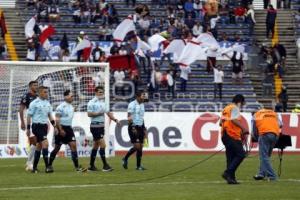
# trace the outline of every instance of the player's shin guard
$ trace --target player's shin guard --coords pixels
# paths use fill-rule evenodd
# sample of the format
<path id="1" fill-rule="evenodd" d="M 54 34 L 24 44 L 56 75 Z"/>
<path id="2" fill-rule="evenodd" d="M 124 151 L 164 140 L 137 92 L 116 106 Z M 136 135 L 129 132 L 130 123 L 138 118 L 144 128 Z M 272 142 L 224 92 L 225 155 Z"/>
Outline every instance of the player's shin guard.
<path id="1" fill-rule="evenodd" d="M 125 160 L 129 160 L 128 159 L 134 152 L 136 152 L 136 148 L 132 147 L 127 153 L 124 158 Z"/>
<path id="2" fill-rule="evenodd" d="M 47 148 L 43 149 L 42 148 L 42 153 L 45 164 L 46 167 L 50 166 L 49 165 L 48 150 Z"/>
<path id="3" fill-rule="evenodd" d="M 141 166 L 142 152 L 142 150 L 140 149 L 138 149 L 136 154 L 137 168 Z"/>
<path id="4" fill-rule="evenodd" d="M 35 151 L 34 160 L 33 164 L 33 168 L 34 170 L 37 169 L 37 166 L 40 158 L 41 152 L 42 151 L 36 150 Z"/>
<path id="5" fill-rule="evenodd" d="M 78 160 L 78 156 L 77 151 L 72 151 L 71 154 L 73 163 L 76 169 L 77 168 L 79 167 Z"/>
<path id="6" fill-rule="evenodd" d="M 97 153 L 97 150 L 96 149 L 92 149 L 90 157 L 90 166 L 94 166 L 95 161 Z"/>
<path id="7" fill-rule="evenodd" d="M 99 152 L 101 159 L 103 163 L 103 165 L 107 165 L 105 154 L 105 148 L 100 148 Z"/>
<path id="8" fill-rule="evenodd" d="M 34 159 L 36 147 L 35 145 L 31 145 L 30 148 L 30 152 L 28 154 L 27 165 L 32 165 L 34 161 Z"/>
<path id="9" fill-rule="evenodd" d="M 49 165 L 50 166 L 52 166 L 53 161 L 54 161 L 59 150 L 54 149 L 50 154 Z"/>

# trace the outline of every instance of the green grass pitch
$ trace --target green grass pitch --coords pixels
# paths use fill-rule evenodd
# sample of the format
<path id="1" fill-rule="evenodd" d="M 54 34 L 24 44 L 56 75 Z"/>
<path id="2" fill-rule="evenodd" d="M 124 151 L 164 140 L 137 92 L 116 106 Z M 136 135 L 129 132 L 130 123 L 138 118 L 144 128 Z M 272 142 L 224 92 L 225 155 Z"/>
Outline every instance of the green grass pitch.
<path id="1" fill-rule="evenodd" d="M 46 200 L 56 200 L 60 199 L 67 200 L 90 200 L 94 199 L 111 200 L 131 200 L 135 199 L 148 200 L 196 200 L 200 199 L 207 200 L 240 200 L 244 199 L 249 200 L 280 200 L 296 200 L 300 199 L 300 155 L 284 155 L 283 159 L 282 174 L 278 182 L 259 181 L 255 181 L 251 178 L 256 172 L 258 165 L 258 157 L 254 156 L 246 158 L 238 170 L 237 177 L 241 184 L 239 185 L 227 185 L 224 180 L 220 176 L 224 169 L 225 163 L 225 155 L 221 153 L 212 158 L 186 171 L 159 179 L 147 180 L 177 171 L 185 168 L 206 158 L 210 154 L 204 155 L 159 155 L 161 156 L 145 155 L 143 158 L 143 164 L 149 170 L 143 171 L 136 171 L 134 166 L 135 164 L 135 156 L 132 156 L 129 161 L 129 170 L 124 170 L 121 165 L 121 157 L 117 156 L 113 158 L 109 158 L 110 165 L 114 168 L 114 172 L 98 172 L 78 173 L 74 171 L 71 160 L 67 158 L 57 158 L 54 163 L 54 174 L 45 174 L 43 162 L 41 157 L 39 168 L 41 172 L 38 174 L 33 174 L 26 172 L 24 167 L 25 159 L 4 159 L 0 160 L 0 199 L 17 200 L 33 199 Z M 277 170 L 279 160 L 276 152 L 272 156 L 274 168 Z M 87 166 L 89 161 L 88 158 L 80 159 L 82 166 Z M 97 166 L 100 167 L 100 160 L 98 155 L 97 162 Z"/>

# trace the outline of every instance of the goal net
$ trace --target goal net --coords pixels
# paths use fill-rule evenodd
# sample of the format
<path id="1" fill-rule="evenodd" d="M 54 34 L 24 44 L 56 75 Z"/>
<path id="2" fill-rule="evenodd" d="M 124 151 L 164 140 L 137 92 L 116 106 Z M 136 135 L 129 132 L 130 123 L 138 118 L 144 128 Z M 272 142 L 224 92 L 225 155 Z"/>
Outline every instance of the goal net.
<path id="1" fill-rule="evenodd" d="M 22 96 L 28 92 L 28 82 L 35 80 L 40 84 L 49 88 L 49 100 L 54 109 L 65 100 L 63 94 L 65 90 L 70 89 L 74 96 L 73 105 L 75 109 L 75 113 L 73 122 L 73 126 L 75 130 L 76 137 L 85 138 L 85 136 L 90 134 L 89 131 L 89 119 L 86 113 L 88 101 L 94 97 L 94 88 L 100 85 L 104 87 L 105 93 L 105 103 L 109 108 L 109 67 L 108 63 L 76 63 L 70 62 L 66 63 L 60 62 L 19 62 L 1 61 L 0 64 L 0 121 L 0 144 L 24 144 L 23 138 L 26 133 L 21 131 L 18 118 L 19 107 Z M 104 135 L 108 136 L 108 128 L 105 128 L 106 134 Z M 87 143 L 86 139 L 80 142 L 83 143 Z M 106 126 L 108 125 L 108 121 L 106 118 Z"/>

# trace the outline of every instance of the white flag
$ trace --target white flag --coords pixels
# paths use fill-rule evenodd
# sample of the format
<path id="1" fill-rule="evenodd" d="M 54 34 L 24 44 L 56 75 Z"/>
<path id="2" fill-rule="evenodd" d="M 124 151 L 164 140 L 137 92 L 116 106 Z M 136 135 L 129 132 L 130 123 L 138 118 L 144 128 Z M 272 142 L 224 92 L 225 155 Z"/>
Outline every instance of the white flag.
<path id="1" fill-rule="evenodd" d="M 32 38 L 34 34 L 34 27 L 36 23 L 36 18 L 35 16 L 33 17 L 26 23 L 25 28 L 25 33 L 26 39 L 28 38 Z"/>
<path id="2" fill-rule="evenodd" d="M 201 51 L 203 54 L 203 50 L 202 52 L 200 44 L 194 37 L 192 40 L 193 41 L 188 42 L 186 46 L 184 48 L 178 60 L 177 59 L 177 63 L 183 66 L 188 66 L 198 59 L 201 55 Z"/>
<path id="3" fill-rule="evenodd" d="M 184 49 L 186 44 L 184 40 L 180 39 L 176 39 L 172 41 L 164 51 L 164 53 L 168 54 L 169 53 L 173 53 L 173 58 L 174 62 L 178 62 L 177 61 L 182 53 Z"/>
<path id="4" fill-rule="evenodd" d="M 160 43 L 166 40 L 165 38 L 158 34 L 156 34 L 152 36 L 148 39 L 148 44 L 150 45 L 151 49 L 152 52 L 157 51 L 159 49 L 159 45 L 162 44 Z"/>
<path id="5" fill-rule="evenodd" d="M 202 44 L 201 45 L 201 46 L 210 48 L 211 49 L 216 48 L 220 48 L 219 44 L 213 36 L 209 33 L 202 33 L 197 37 L 196 41 Z"/>
<path id="6" fill-rule="evenodd" d="M 127 33 L 131 31 L 135 31 L 136 30 L 135 27 L 132 17 L 128 16 L 130 17 L 128 17 L 121 22 L 117 27 L 113 33 L 113 37 L 115 41 L 117 41 L 122 42 L 127 34 Z"/>

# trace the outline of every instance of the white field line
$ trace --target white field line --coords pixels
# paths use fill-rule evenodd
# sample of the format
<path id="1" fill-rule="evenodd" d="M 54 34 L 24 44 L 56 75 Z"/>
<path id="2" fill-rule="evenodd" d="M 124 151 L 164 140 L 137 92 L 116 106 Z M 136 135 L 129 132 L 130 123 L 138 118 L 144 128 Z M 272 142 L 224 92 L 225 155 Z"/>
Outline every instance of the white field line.
<path id="1" fill-rule="evenodd" d="M 97 184 L 92 184 L 72 185 L 59 185 L 39 186 L 34 186 L 20 187 L 16 187 L 0 188 L 0 191 L 19 190 L 26 190 L 47 189 L 59 189 L 78 188 L 86 188 L 99 187 L 103 187 L 112 186 L 110 187 L 119 186 L 117 187 L 124 186 L 141 186 L 141 183 L 142 183 L 143 186 L 148 185 L 177 185 L 198 184 L 226 184 L 225 181 L 198 181 L 192 182 L 193 181 L 189 182 L 149 182 L 130 183 L 117 183 Z M 289 182 L 300 183 L 300 179 L 281 179 L 277 182 Z M 245 181 L 239 181 L 242 183 L 248 183 L 253 182 L 254 184 L 254 181 L 247 180 Z"/>

